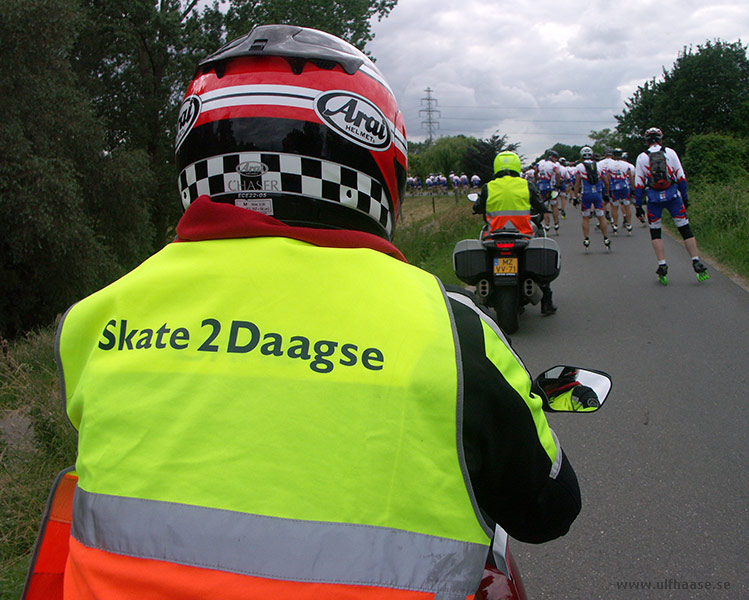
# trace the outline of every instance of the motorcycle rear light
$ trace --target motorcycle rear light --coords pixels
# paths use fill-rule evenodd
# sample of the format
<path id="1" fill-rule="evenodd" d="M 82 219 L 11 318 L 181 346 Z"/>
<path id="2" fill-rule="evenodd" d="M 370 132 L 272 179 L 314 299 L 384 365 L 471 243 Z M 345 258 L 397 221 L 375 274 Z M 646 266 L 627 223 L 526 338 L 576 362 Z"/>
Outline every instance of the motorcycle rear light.
<path id="1" fill-rule="evenodd" d="M 509 242 L 507 243 L 497 243 L 496 246 L 498 248 L 513 248 L 514 246 L 514 242 Z"/>

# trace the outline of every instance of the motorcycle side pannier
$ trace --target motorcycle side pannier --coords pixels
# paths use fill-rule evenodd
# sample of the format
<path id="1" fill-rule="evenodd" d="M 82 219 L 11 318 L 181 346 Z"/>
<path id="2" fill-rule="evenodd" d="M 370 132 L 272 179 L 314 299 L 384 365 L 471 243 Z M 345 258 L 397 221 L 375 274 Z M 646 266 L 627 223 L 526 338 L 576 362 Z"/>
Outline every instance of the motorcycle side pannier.
<path id="1" fill-rule="evenodd" d="M 482 244 L 481 240 L 475 239 L 457 241 L 453 254 L 453 266 L 456 274 L 460 280 L 470 285 L 475 285 L 491 271 L 489 254 Z"/>
<path id="2" fill-rule="evenodd" d="M 555 279 L 559 275 L 561 268 L 561 257 L 557 243 L 553 240 L 548 238 L 532 238 L 529 242 L 525 250 L 525 269 L 530 277 L 540 283 L 548 283 Z"/>

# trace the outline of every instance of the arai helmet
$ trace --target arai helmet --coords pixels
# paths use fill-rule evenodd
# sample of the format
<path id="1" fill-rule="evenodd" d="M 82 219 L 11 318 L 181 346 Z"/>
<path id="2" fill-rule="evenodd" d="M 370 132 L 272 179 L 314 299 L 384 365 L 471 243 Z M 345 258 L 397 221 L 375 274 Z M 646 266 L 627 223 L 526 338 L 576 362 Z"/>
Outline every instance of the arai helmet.
<path id="1" fill-rule="evenodd" d="M 229 203 L 262 212 L 291 225 L 361 230 L 391 239 L 405 190 L 407 167 L 407 145 L 404 122 L 391 88 L 371 60 L 352 45 L 332 35 L 314 29 L 285 25 L 258 26 L 200 62 L 195 76 L 189 86 L 180 111 L 175 153 L 179 174 L 178 186 L 185 208 L 200 195 L 208 194 L 213 201 Z"/>

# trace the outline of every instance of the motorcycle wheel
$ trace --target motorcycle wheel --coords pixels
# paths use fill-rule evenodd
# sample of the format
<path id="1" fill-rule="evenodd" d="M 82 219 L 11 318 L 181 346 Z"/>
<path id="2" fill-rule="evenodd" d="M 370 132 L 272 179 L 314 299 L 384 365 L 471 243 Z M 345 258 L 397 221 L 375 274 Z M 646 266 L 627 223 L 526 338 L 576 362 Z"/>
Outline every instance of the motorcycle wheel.
<path id="1" fill-rule="evenodd" d="M 515 333 L 519 327 L 519 296 L 518 289 L 514 286 L 494 288 L 494 301 L 493 306 L 497 316 L 497 321 L 502 329 L 507 333 Z"/>

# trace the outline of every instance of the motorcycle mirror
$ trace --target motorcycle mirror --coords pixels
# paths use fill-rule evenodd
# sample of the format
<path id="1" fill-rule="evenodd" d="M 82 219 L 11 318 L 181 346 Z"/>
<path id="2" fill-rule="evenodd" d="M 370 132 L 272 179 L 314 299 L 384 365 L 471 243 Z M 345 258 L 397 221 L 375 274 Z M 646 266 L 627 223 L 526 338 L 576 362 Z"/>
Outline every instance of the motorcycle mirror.
<path id="1" fill-rule="evenodd" d="M 476 193 L 470 193 L 466 195 L 469 200 L 470 201 L 475 203 L 478 199 L 479 195 Z"/>
<path id="2" fill-rule="evenodd" d="M 599 371 L 564 365 L 559 365 L 545 371 L 533 381 L 534 392 L 540 395 L 544 403 L 544 410 L 548 412 L 594 412 L 602 406 L 609 394 L 612 386 L 612 381 L 609 375 Z"/>

